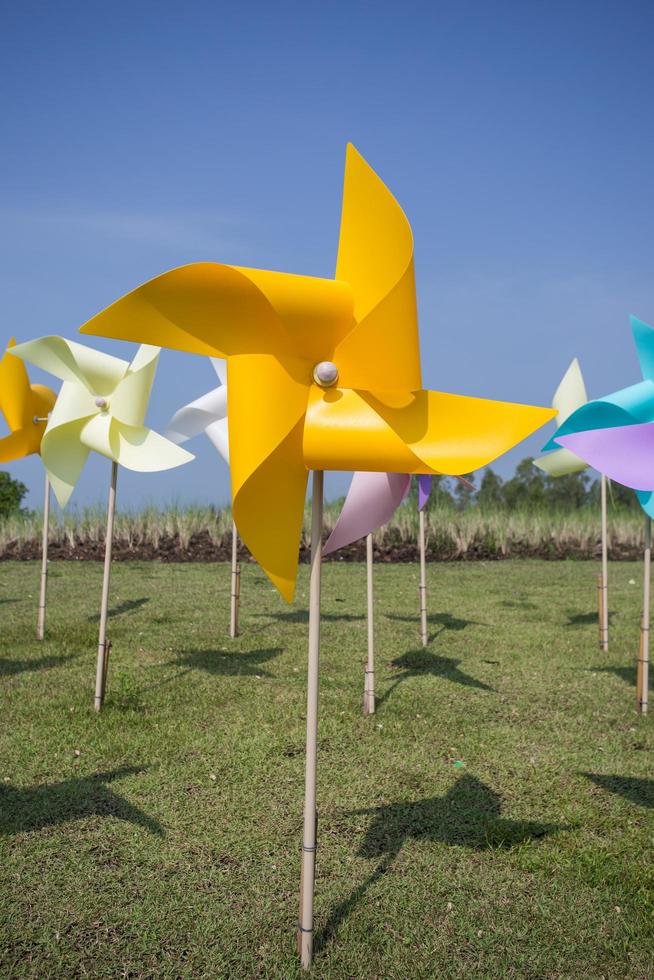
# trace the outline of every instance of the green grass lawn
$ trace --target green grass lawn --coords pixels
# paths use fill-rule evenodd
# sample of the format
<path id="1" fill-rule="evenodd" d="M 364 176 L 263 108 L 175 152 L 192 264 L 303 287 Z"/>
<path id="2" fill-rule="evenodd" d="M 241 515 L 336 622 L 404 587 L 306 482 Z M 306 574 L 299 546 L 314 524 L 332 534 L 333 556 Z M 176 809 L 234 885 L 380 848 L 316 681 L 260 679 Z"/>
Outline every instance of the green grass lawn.
<path id="1" fill-rule="evenodd" d="M 426 652 L 418 644 L 416 566 L 377 566 L 378 711 L 366 719 L 361 710 L 366 641 L 364 566 L 331 563 L 324 566 L 319 758 L 315 976 L 327 978 L 648 978 L 654 975 L 654 798 L 652 721 L 636 716 L 634 682 L 641 595 L 641 567 L 625 562 L 610 568 L 611 651 L 599 652 L 595 608 L 596 566 L 590 562 L 515 562 L 429 565 L 430 643 Z M 92 710 L 101 565 L 70 562 L 51 566 L 47 640 L 36 640 L 37 564 L 2 563 L 0 574 L 0 977 L 299 977 L 295 951 L 303 799 L 308 569 L 302 567 L 296 606 L 286 607 L 254 564 L 243 568 L 241 638 L 228 641 L 229 566 L 120 563 L 113 568 L 110 633 L 113 646 L 106 706 L 99 716 Z"/>

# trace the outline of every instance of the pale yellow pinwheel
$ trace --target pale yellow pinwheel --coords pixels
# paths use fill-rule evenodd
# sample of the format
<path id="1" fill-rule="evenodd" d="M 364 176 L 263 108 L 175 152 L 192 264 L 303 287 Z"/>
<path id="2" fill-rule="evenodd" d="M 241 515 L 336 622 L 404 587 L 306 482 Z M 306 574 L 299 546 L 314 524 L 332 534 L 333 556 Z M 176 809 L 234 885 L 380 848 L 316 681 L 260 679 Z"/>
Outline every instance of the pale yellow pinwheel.
<path id="1" fill-rule="evenodd" d="M 68 502 L 90 452 L 94 451 L 131 470 L 142 472 L 160 471 L 178 466 L 192 459 L 193 455 L 144 425 L 144 418 L 159 356 L 159 348 L 146 345 L 140 347 L 131 363 L 124 360 L 57 336 L 48 336 L 12 347 L 12 354 L 49 372 L 64 381 L 42 439 L 41 455 L 58 502 L 63 507 Z"/>
<path id="2" fill-rule="evenodd" d="M 557 411 L 556 420 L 557 431 L 569 417 L 588 401 L 584 380 L 578 360 L 573 358 L 552 399 L 552 407 Z M 544 448 L 550 451 L 534 460 L 534 464 L 552 478 L 577 473 L 587 468 L 588 464 L 569 449 L 557 446 L 555 433 Z"/>

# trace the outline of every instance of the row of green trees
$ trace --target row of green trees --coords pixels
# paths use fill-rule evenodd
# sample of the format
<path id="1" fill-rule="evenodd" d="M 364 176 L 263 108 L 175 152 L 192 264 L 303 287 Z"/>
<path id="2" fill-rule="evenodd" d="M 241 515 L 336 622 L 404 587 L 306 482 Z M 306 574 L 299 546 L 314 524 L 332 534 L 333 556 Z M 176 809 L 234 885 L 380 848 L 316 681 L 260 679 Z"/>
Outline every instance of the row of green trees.
<path id="1" fill-rule="evenodd" d="M 534 465 L 531 456 L 520 461 L 511 479 L 504 480 L 488 466 L 478 482 L 474 473 L 466 476 L 472 487 L 446 477 L 434 477 L 429 508 L 449 507 L 460 510 L 470 507 L 479 507 L 486 510 L 507 509 L 573 511 L 581 508 L 598 506 L 600 492 L 599 480 L 592 478 L 586 471 L 555 478 L 550 477 Z M 612 504 L 618 507 L 637 510 L 639 506 L 634 492 L 617 484 L 610 484 L 610 493 Z M 410 498 L 413 502 L 417 499 L 417 481 L 413 481 Z"/>
<path id="2" fill-rule="evenodd" d="M 429 508 L 446 507 L 462 510 L 468 507 L 479 507 L 486 510 L 509 509 L 536 509 L 566 511 L 597 505 L 599 498 L 599 482 L 584 472 L 556 478 L 549 477 L 534 465 L 531 457 L 526 457 L 518 465 L 512 478 L 504 480 L 488 466 L 476 486 L 474 473 L 465 477 L 473 486 L 471 487 L 447 477 L 434 477 Z M 27 487 L 4 471 L 0 471 L 0 518 L 20 512 Z M 613 483 L 610 488 L 613 505 L 620 507 L 638 509 L 637 499 L 633 491 Z M 413 480 L 410 498 L 414 503 L 417 498 L 417 481 Z"/>
<path id="3" fill-rule="evenodd" d="M 23 500 L 28 491 L 27 486 L 20 481 L 14 479 L 5 471 L 0 471 L 0 518 L 10 516 L 20 511 Z"/>

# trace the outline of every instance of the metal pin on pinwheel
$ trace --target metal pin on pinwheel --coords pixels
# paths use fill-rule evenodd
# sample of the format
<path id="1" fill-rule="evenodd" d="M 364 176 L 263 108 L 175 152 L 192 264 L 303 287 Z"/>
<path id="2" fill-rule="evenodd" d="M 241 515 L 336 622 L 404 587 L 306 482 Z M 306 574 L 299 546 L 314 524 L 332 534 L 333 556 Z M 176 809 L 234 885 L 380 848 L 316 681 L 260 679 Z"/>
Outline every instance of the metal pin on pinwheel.
<path id="1" fill-rule="evenodd" d="M 208 437 L 225 462 L 229 466 L 229 448 L 227 410 L 227 390 L 225 362 L 216 358 L 209 358 L 220 381 L 220 385 L 178 410 L 170 420 L 164 436 L 176 444 L 181 444 L 203 433 Z M 238 534 L 235 522 L 232 522 L 232 559 L 230 601 L 230 637 L 235 638 L 238 634 L 240 598 L 240 565 L 238 559 Z"/>
<path id="2" fill-rule="evenodd" d="M 642 374 L 642 381 L 599 399 L 590 401 L 573 412 L 559 428 L 546 448 L 560 445 L 571 451 L 610 479 L 635 490 L 645 516 L 645 553 L 643 610 L 637 680 L 637 705 L 640 713 L 648 713 L 648 697 L 651 539 L 651 521 L 654 511 L 654 328 L 631 316 L 631 327 Z"/>
<path id="3" fill-rule="evenodd" d="M 42 438 L 41 455 L 60 507 L 67 504 L 91 450 L 112 460 L 108 508 L 98 653 L 96 672 L 95 709 L 100 710 L 104 698 L 108 661 L 106 633 L 114 515 L 118 464 L 141 473 L 159 471 L 180 465 L 192 459 L 192 455 L 144 425 L 145 413 L 158 361 L 159 348 L 147 346 L 140 347 L 131 363 L 56 336 L 47 336 L 13 348 L 14 354 L 60 378 L 63 384 Z"/>
<path id="4" fill-rule="evenodd" d="M 557 433 L 571 415 L 588 402 L 585 384 L 578 360 L 575 358 L 570 364 L 553 397 L 552 404 L 557 411 L 556 421 Z M 599 645 L 602 650 L 608 650 L 608 553 L 607 530 L 607 482 L 605 474 L 600 475 L 601 527 L 601 569 L 597 583 L 599 634 Z M 566 448 L 556 448 L 534 460 L 534 464 L 551 478 L 562 477 L 583 471 L 588 468 L 588 464 L 577 455 Z M 556 438 L 556 433 L 548 442 L 546 449 L 550 447 Z"/>
<path id="5" fill-rule="evenodd" d="M 287 600 L 293 596 L 308 474 L 313 469 L 312 553 L 311 557 L 306 771 L 302 889 L 299 941 L 303 966 L 310 967 L 313 947 L 313 904 L 316 839 L 316 760 L 320 618 L 320 549 L 324 469 L 387 471 L 406 473 L 464 473 L 480 467 L 513 446 L 553 416 L 552 410 L 422 390 L 411 230 L 405 215 L 387 188 L 353 147 L 348 146 L 336 279 L 321 279 L 204 262 L 172 270 L 144 284 L 87 322 L 82 333 L 150 342 L 180 350 L 227 358 L 229 432 L 233 506 L 237 527 L 251 553 Z"/>
<path id="6" fill-rule="evenodd" d="M 39 454 L 48 417 L 56 401 L 56 393 L 47 386 L 30 383 L 28 373 L 22 361 L 14 355 L 15 341 L 12 337 L 0 362 L 0 410 L 10 430 L 8 435 L 0 439 L 0 462 L 5 463 L 20 459 L 32 454 Z M 47 471 L 45 476 L 41 572 L 37 627 L 37 638 L 43 640 L 45 631 L 46 599 L 48 562 L 48 544 L 50 485 Z"/>

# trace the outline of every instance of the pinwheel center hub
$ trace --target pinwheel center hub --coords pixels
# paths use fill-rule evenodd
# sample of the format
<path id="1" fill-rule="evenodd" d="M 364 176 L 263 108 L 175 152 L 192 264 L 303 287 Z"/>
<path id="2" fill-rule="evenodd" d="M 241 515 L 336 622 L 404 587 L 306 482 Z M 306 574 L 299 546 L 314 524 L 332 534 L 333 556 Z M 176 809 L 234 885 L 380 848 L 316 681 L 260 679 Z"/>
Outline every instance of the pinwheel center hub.
<path id="1" fill-rule="evenodd" d="M 321 361 L 313 368 L 313 378 L 316 384 L 323 388 L 327 388 L 336 384 L 338 380 L 339 374 L 337 366 L 332 361 Z"/>
<path id="2" fill-rule="evenodd" d="M 96 397 L 95 402 L 96 406 L 103 411 L 106 411 L 108 408 L 108 402 L 105 398 L 101 397 Z"/>

